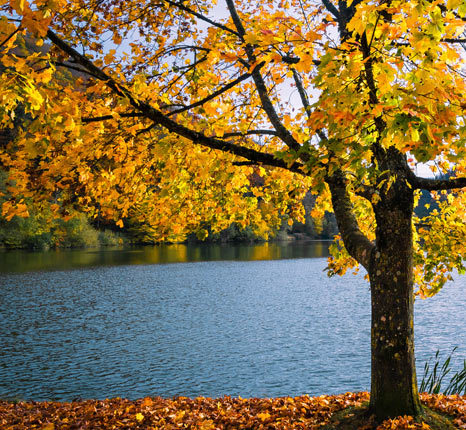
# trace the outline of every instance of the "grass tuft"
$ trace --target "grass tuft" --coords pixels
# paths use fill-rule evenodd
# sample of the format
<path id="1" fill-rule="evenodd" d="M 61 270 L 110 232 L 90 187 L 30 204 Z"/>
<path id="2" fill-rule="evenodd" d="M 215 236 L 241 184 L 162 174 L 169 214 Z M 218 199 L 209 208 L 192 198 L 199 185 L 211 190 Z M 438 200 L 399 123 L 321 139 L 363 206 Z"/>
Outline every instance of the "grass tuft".
<path id="1" fill-rule="evenodd" d="M 456 346 L 441 365 L 440 351 L 438 349 L 434 357 L 434 362 L 431 366 L 431 360 L 425 363 L 423 377 L 419 389 L 420 392 L 427 392 L 431 394 L 439 394 L 441 393 L 446 395 L 459 394 L 466 395 L 466 360 L 464 360 L 463 369 L 452 376 L 446 388 L 443 388 L 445 379 L 451 372 L 451 360 L 453 355 L 457 348 Z"/>

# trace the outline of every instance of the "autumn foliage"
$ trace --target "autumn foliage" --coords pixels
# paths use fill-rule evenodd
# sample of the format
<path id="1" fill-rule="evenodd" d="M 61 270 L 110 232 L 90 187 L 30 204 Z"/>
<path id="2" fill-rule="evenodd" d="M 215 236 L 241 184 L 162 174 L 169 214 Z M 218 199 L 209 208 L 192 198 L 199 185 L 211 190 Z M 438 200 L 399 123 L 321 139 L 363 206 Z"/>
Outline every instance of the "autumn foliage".
<path id="1" fill-rule="evenodd" d="M 371 409 L 381 418 L 422 414 L 416 383 L 413 319 L 414 289 L 421 298 L 436 294 L 456 272 L 465 273 L 466 203 L 465 39 L 466 7 L 465 0 L 321 0 L 222 1 L 224 15 L 214 18 L 216 0 L 101 1 L 97 0 L 1 0 L 0 5 L 0 127 L 17 135 L 0 147 L 0 167 L 8 173 L 8 195 L 2 206 L 3 217 L 27 216 L 27 198 L 48 207 L 54 215 L 67 218 L 76 207 L 92 218 L 104 218 L 121 227 L 133 221 L 147 225 L 152 235 L 160 240 L 177 240 L 194 231 L 201 239 L 207 235 L 207 225 L 218 231 L 234 222 L 266 235 L 270 227 L 284 220 L 303 219 L 302 197 L 310 189 L 319 196 L 315 212 L 333 210 L 341 234 L 333 248 L 328 274 L 340 274 L 360 264 L 367 272 L 371 286 L 372 325 L 371 330 Z M 413 215 L 422 191 L 431 192 L 436 208 L 420 219 Z M 30 36 L 36 49 L 18 53 L 18 44 Z M 254 173 L 263 178 L 263 185 L 251 188 L 250 179 Z M 423 165 L 431 168 L 437 177 L 425 177 L 420 172 Z"/>
<path id="2" fill-rule="evenodd" d="M 445 284 L 453 270 L 463 271 L 465 209 L 463 187 L 465 183 L 464 60 L 462 49 L 466 7 L 461 0 L 400 2 L 396 1 L 266 1 L 251 7 L 245 2 L 228 2 L 219 10 L 230 10 L 224 18 L 213 19 L 215 1 L 179 2 L 168 0 L 152 2 L 144 9 L 136 2 L 62 1 L 10 1 L 1 1 L 0 40 L 0 131 L 15 129 L 14 141 L 0 145 L 0 168 L 8 172 L 8 192 L 1 206 L 4 219 L 28 216 L 27 199 L 33 199 L 38 208 L 66 219 L 78 209 L 91 218 L 104 219 L 120 227 L 133 223 L 146 226 L 147 235 L 158 241 L 180 241 L 193 232 L 204 239 L 209 225 L 215 233 L 234 223 L 266 236 L 284 220 L 303 220 L 302 198 L 309 189 L 320 195 L 313 216 L 334 209 L 328 182 L 334 173 L 343 174 L 354 215 L 363 234 L 371 241 L 376 238 L 374 208 L 401 183 L 409 183 L 418 202 L 420 189 L 431 190 L 438 209 L 424 219 L 414 219 L 413 243 L 415 284 L 421 297 L 433 295 Z M 367 266 L 367 261 L 353 250 L 348 235 L 343 234 L 334 250 L 329 273 L 341 273 L 358 263 Z M 436 181 L 416 176 L 419 163 L 427 163 L 436 175 L 453 174 L 452 180 Z M 248 178 L 259 173 L 265 182 L 252 190 Z M 20 49 L 25 39 L 29 41 L 29 50 Z"/>
<path id="3" fill-rule="evenodd" d="M 134 401 L 117 398 L 106 400 L 85 400 L 68 403 L 54 402 L 20 402 L 16 403 L 0 402 L 0 424 L 2 429 L 9 430 L 36 429 L 41 430 L 106 429 L 192 429 L 200 430 L 229 429 L 275 429 L 279 430 L 298 429 L 317 430 L 324 426 L 335 412 L 350 407 L 358 407 L 369 400 L 369 393 L 347 393 L 343 395 L 312 397 L 307 396 L 276 398 L 253 398 L 247 399 L 227 397 L 216 399 L 199 397 L 194 399 L 183 397 L 168 399 L 148 397 Z M 455 395 L 450 396 L 423 394 L 422 399 L 425 404 L 441 413 L 448 414 L 458 428 L 466 428 L 466 397 Z M 415 421 L 412 417 L 405 416 L 387 420 L 377 425 L 369 418 L 366 424 L 361 426 L 359 430 L 368 430 L 376 428 L 380 430 L 408 429 L 428 430 L 430 426 Z"/>

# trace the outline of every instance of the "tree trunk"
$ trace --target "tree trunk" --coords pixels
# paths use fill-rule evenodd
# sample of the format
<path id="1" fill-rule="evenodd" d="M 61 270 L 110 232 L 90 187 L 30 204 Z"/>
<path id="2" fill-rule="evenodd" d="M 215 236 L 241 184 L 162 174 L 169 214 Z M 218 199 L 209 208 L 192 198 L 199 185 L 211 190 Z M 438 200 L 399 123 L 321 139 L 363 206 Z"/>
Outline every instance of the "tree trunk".
<path id="1" fill-rule="evenodd" d="M 332 195 L 332 204 L 343 240 L 350 255 L 366 268 L 370 276 L 372 312 L 371 343 L 371 393 L 370 410 L 381 420 L 402 415 L 418 416 L 422 411 L 417 386 L 415 367 L 413 313 L 413 237 L 412 233 L 413 193 L 403 174 L 403 160 L 394 153 L 394 166 L 384 166 L 384 170 L 391 170 L 398 173 L 393 184 L 379 187 L 380 201 L 373 205 L 376 219 L 376 243 L 372 243 L 361 232 L 353 212 L 343 173 L 339 170 L 326 179 Z"/>
<path id="2" fill-rule="evenodd" d="M 371 394 L 370 409 L 380 419 L 402 415 L 416 416 L 422 412 L 417 386 L 414 349 L 413 304 L 413 269 L 412 265 L 413 241 L 412 230 L 413 194 L 411 189 L 406 186 L 406 182 L 397 181 L 374 207 L 376 218 L 376 248 L 372 255 L 369 271 L 371 288 L 372 321 L 371 330 Z"/>

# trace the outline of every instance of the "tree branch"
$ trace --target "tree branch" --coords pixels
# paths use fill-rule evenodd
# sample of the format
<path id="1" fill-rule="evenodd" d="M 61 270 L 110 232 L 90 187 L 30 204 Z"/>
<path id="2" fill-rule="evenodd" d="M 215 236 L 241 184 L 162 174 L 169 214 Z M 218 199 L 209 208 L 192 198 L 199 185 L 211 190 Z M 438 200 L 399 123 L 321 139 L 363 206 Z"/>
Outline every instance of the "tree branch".
<path id="1" fill-rule="evenodd" d="M 120 117 L 125 118 L 129 118 L 144 117 L 144 114 L 143 114 L 139 112 L 132 112 L 128 113 L 124 113 L 112 115 L 107 115 L 96 117 L 85 117 L 81 118 L 81 122 L 84 123 L 89 123 L 102 121 L 114 119 L 118 119 Z"/>
<path id="2" fill-rule="evenodd" d="M 289 165 L 282 160 L 276 158 L 273 154 L 261 152 L 253 149 L 234 144 L 230 142 L 207 136 L 200 132 L 188 128 L 182 125 L 177 123 L 164 114 L 145 102 L 140 101 L 122 84 L 117 82 L 103 71 L 92 63 L 90 60 L 70 46 L 56 35 L 53 31 L 48 30 L 47 35 L 52 42 L 64 52 L 71 56 L 77 63 L 89 70 L 102 81 L 119 96 L 128 99 L 131 105 L 146 118 L 163 127 L 169 131 L 190 140 L 194 143 L 210 148 L 233 154 L 247 159 L 247 160 L 275 167 L 279 167 L 297 173 L 304 175 L 301 164 L 296 162 L 291 165 Z"/>
<path id="3" fill-rule="evenodd" d="M 332 4 L 330 0 L 322 0 L 322 2 L 327 10 L 338 20 L 340 19 L 340 13 L 333 3 Z"/>
<path id="4" fill-rule="evenodd" d="M 311 117 L 311 106 L 309 102 L 308 96 L 305 90 L 300 76 L 298 72 L 293 68 L 292 70 L 295 83 L 303 105 L 306 111 L 307 115 L 310 120 Z M 321 130 L 317 130 L 316 133 L 322 141 L 326 142 L 328 140 L 326 134 Z M 330 157 L 332 157 L 334 153 L 329 153 Z"/>
<path id="5" fill-rule="evenodd" d="M 376 191 L 373 187 L 364 185 L 360 185 L 358 189 L 356 191 L 355 189 L 355 194 L 359 196 L 364 198 L 370 202 L 372 202 L 372 198 Z"/>
<path id="6" fill-rule="evenodd" d="M 282 61 L 287 64 L 296 64 L 300 62 L 302 58 L 288 55 L 285 55 L 281 57 Z M 321 61 L 319 60 L 312 60 L 312 63 L 317 66 L 321 65 Z"/>
<path id="7" fill-rule="evenodd" d="M 259 165 L 255 162 L 251 161 L 245 161 L 239 162 L 240 161 L 236 162 L 231 163 L 235 166 L 248 166 Z"/>
<path id="8" fill-rule="evenodd" d="M 225 133 L 223 137 L 225 138 L 230 137 L 238 136 L 257 135 L 270 135 L 277 136 L 277 132 L 274 130 L 264 130 L 258 129 L 260 130 L 250 130 L 246 132 L 237 132 Z"/>
<path id="9" fill-rule="evenodd" d="M 462 39 L 448 38 L 444 38 L 446 39 L 441 39 L 440 42 L 453 43 L 458 43 L 462 44 L 466 43 L 466 39 Z"/>
<path id="10" fill-rule="evenodd" d="M 446 38 L 444 39 L 440 39 L 440 42 L 447 43 L 455 43 L 464 44 L 466 43 L 466 39 L 458 39 L 450 38 Z M 411 44 L 407 42 L 393 42 L 393 40 L 390 44 L 393 46 L 398 47 L 406 47 L 411 46 Z"/>
<path id="11" fill-rule="evenodd" d="M 424 178 L 418 177 L 413 174 L 409 179 L 410 185 L 415 189 L 422 189 L 430 191 L 444 190 L 464 188 L 466 187 L 466 177 L 455 178 L 447 179 L 436 179 Z"/>
<path id="12" fill-rule="evenodd" d="M 342 172 L 338 169 L 334 174 L 326 179 L 331 192 L 332 204 L 339 230 L 346 248 L 350 255 L 360 263 L 365 269 L 369 271 L 371 255 L 376 246 L 361 232 L 357 222 L 346 186 L 346 181 Z"/>
<path id="13" fill-rule="evenodd" d="M 311 107 L 309 101 L 308 95 L 304 89 L 301 78 L 299 74 L 296 69 L 292 68 L 293 77 L 295 82 L 295 84 L 301 99 L 301 101 L 309 119 L 311 118 Z"/>
<path id="14" fill-rule="evenodd" d="M 21 25 L 19 25 L 5 40 L 4 39 L 0 45 L 0 48 L 4 46 L 15 34 L 22 30 Z"/>
<path id="15" fill-rule="evenodd" d="M 289 131 L 282 123 L 268 95 L 268 91 L 263 78 L 259 70 L 256 67 L 251 73 L 261 101 L 262 106 L 268 117 L 271 123 L 276 130 L 278 135 L 287 146 L 296 151 L 299 151 L 301 145 L 297 142 Z M 244 37 L 246 34 L 244 27 L 236 10 L 233 0 L 226 0 L 227 5 L 234 24 L 242 41 L 244 41 Z M 245 49 L 249 63 L 254 64 L 256 61 L 253 48 L 250 44 L 246 44 Z"/>
<path id="16" fill-rule="evenodd" d="M 49 29 L 47 32 L 47 36 L 51 41 L 55 45 L 72 58 L 94 76 L 98 79 L 103 81 L 119 96 L 128 98 L 133 105 L 133 102 L 137 104 L 132 95 L 124 86 L 118 84 L 108 75 L 102 70 L 96 66 L 87 58 L 58 37 L 56 33 Z"/>
<path id="17" fill-rule="evenodd" d="M 67 69 L 76 71 L 80 73 L 86 74 L 90 76 L 98 78 L 97 76 L 87 70 L 83 69 L 80 68 L 69 64 L 54 60 L 50 60 L 52 63 L 59 67 L 63 67 Z"/>
<path id="18" fill-rule="evenodd" d="M 214 21 L 193 10 L 182 4 L 175 2 L 171 0 L 162 0 L 169 4 L 178 8 L 195 16 L 200 19 L 214 26 L 223 30 L 231 33 L 239 37 L 238 33 L 232 29 Z"/>
<path id="19" fill-rule="evenodd" d="M 242 75 L 233 81 L 203 99 L 196 102 L 192 104 L 173 111 L 168 114 L 168 116 L 183 112 L 202 105 L 218 96 L 237 85 L 239 83 L 245 80 L 251 76 L 251 73 L 247 72 Z M 262 63 L 255 67 L 259 68 L 261 67 L 266 63 Z"/>

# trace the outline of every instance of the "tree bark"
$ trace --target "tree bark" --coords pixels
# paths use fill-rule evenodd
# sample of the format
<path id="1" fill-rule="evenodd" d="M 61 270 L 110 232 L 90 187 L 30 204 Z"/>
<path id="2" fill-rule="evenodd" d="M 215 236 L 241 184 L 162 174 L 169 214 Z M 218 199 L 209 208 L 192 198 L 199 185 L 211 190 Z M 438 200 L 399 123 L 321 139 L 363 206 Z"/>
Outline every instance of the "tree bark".
<path id="1" fill-rule="evenodd" d="M 396 182 L 382 197 L 381 201 L 374 206 L 376 218 L 376 247 L 372 255 L 369 271 L 371 290 L 372 322 L 371 327 L 371 394 L 370 407 L 373 413 L 380 419 L 402 415 L 418 416 L 422 411 L 417 386 L 414 350 L 413 306 L 414 302 L 413 289 L 413 239 L 412 232 L 413 192 L 404 179 Z"/>
<path id="2" fill-rule="evenodd" d="M 415 367 L 413 313 L 413 237 L 412 232 L 413 192 L 402 172 L 403 168 L 394 167 L 398 173 L 397 178 L 391 186 L 386 185 L 380 188 L 380 202 L 373 204 L 376 220 L 376 243 L 369 242 L 360 230 L 353 212 L 343 173 L 339 170 L 326 179 L 332 195 L 332 202 L 341 236 L 350 255 L 366 268 L 370 276 L 372 317 L 371 330 L 371 391 L 370 410 L 381 420 L 402 415 L 416 416 L 422 413 L 417 384 Z"/>

